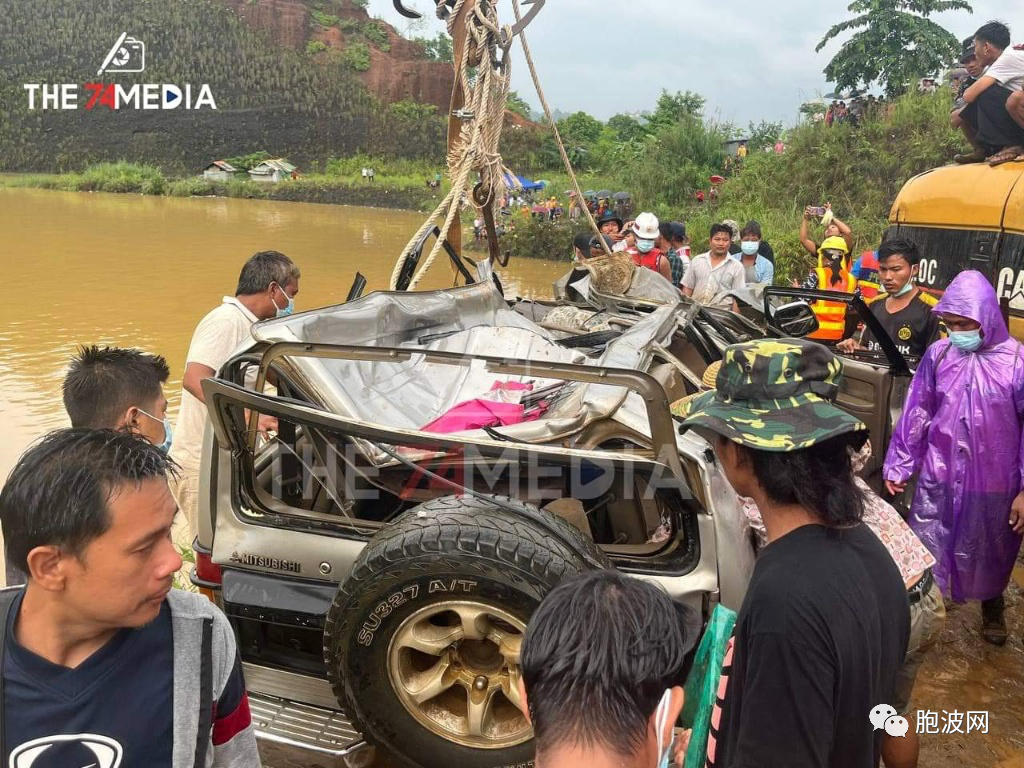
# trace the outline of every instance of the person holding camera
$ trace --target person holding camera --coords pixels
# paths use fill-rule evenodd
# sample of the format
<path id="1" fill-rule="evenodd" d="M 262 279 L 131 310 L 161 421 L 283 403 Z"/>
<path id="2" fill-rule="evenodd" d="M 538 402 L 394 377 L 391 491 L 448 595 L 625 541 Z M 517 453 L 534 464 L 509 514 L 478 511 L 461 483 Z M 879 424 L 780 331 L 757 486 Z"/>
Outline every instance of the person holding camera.
<path id="1" fill-rule="evenodd" d="M 834 216 L 830 202 L 819 207 L 807 206 L 804 210 L 800 231 L 800 242 L 810 255 L 819 257 L 820 246 L 809 236 L 809 222 L 812 217 L 820 218 L 824 228 L 824 240 L 836 237 L 841 237 L 846 241 L 847 251 L 852 251 L 853 247 L 852 230 L 848 225 Z M 820 257 L 818 267 L 822 266 Z"/>

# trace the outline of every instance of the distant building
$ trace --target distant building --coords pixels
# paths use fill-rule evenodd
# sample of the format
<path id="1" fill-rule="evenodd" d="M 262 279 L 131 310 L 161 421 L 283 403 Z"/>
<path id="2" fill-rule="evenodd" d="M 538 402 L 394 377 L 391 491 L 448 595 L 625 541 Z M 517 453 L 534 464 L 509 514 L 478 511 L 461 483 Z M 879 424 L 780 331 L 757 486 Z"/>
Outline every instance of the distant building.
<path id="1" fill-rule="evenodd" d="M 232 179 L 242 172 L 227 162 L 222 160 L 218 160 L 213 162 L 203 170 L 203 177 L 208 180 L 217 181 L 226 181 Z"/>
<path id="2" fill-rule="evenodd" d="M 298 174 L 296 167 L 291 164 L 285 159 L 270 159 L 262 162 L 253 168 L 248 173 L 253 181 L 266 182 L 279 182 L 285 180 L 297 178 Z"/>
<path id="3" fill-rule="evenodd" d="M 746 138 L 738 138 L 730 141 L 723 142 L 723 147 L 726 154 L 733 155 L 737 155 L 740 145 L 746 143 L 750 140 Z"/>

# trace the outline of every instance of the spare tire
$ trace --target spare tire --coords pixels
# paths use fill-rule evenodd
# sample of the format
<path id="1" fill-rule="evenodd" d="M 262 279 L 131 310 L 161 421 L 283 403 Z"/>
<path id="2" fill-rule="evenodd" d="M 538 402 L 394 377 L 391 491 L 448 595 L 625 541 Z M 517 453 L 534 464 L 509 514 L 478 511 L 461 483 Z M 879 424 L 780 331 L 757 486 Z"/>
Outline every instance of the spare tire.
<path id="1" fill-rule="evenodd" d="M 603 552 L 576 528 L 553 515 L 548 516 L 559 536 L 529 517 L 544 513 L 512 499 L 484 500 L 472 497 L 443 497 L 415 507 L 387 527 L 369 542 L 340 588 L 325 620 L 324 653 L 329 679 L 340 704 L 365 738 L 417 768 L 485 768 L 529 764 L 533 758 L 532 731 L 518 708 L 518 661 L 521 639 L 530 616 L 548 592 L 567 577 L 598 566 L 612 567 Z"/>

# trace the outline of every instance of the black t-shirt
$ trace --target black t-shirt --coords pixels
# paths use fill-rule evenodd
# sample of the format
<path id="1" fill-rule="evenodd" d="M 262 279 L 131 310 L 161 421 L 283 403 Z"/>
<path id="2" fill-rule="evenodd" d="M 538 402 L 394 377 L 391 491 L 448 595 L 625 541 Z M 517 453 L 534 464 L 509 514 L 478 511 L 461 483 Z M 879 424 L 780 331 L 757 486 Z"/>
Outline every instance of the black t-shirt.
<path id="1" fill-rule="evenodd" d="M 3 765 L 8 765 L 11 754 L 22 748 L 21 762 L 26 760 L 25 747 L 31 742 L 50 745 L 30 764 L 35 768 L 65 768 L 114 765 L 171 768 L 173 739 L 173 644 L 170 608 L 165 601 L 157 619 L 141 629 L 121 629 L 109 642 L 74 669 L 56 665 L 19 645 L 14 639 L 13 627 L 23 596 L 17 596 L 5 630 L 3 724 L 8 755 L 3 755 Z M 119 762 L 107 758 L 120 753 Z"/>
<path id="2" fill-rule="evenodd" d="M 707 764 L 714 767 L 781 766 L 788 768 L 871 768 L 879 765 L 882 730 L 874 730 L 868 715 L 878 704 L 891 704 L 897 676 L 903 662 L 909 638 L 909 610 L 904 583 L 893 560 L 878 538 L 864 524 L 841 530 L 807 524 L 767 546 L 758 558 L 722 669 L 729 681 L 713 716 Z"/>
<path id="3" fill-rule="evenodd" d="M 890 313 L 886 306 L 886 295 L 879 295 L 870 305 L 871 310 L 902 354 L 918 357 L 922 356 L 926 350 L 939 336 L 939 319 L 932 311 L 936 303 L 935 297 L 919 291 L 914 299 L 903 309 L 895 313 Z M 861 342 L 870 351 L 881 352 L 881 347 L 866 327 Z"/>

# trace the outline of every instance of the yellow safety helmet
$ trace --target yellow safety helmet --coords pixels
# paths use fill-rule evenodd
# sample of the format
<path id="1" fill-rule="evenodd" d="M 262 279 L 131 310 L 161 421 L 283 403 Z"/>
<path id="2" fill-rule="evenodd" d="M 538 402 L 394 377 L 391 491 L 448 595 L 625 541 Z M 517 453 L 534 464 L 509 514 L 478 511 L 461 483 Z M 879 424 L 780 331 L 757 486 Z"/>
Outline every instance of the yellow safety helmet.
<path id="1" fill-rule="evenodd" d="M 849 247 L 843 237 L 839 236 L 834 236 L 825 239 L 818 250 L 819 254 L 823 254 L 826 250 L 840 250 L 848 255 L 849 251 Z"/>

